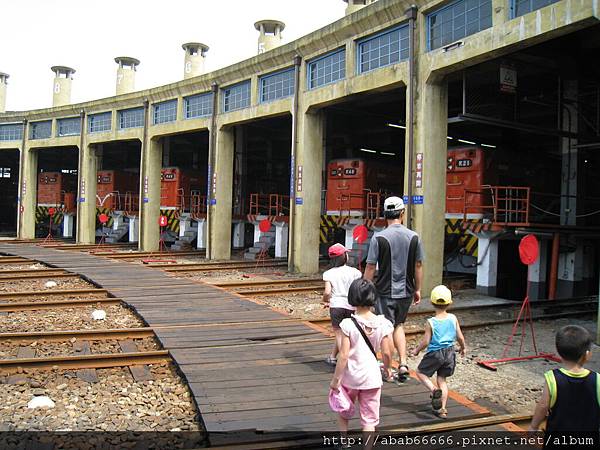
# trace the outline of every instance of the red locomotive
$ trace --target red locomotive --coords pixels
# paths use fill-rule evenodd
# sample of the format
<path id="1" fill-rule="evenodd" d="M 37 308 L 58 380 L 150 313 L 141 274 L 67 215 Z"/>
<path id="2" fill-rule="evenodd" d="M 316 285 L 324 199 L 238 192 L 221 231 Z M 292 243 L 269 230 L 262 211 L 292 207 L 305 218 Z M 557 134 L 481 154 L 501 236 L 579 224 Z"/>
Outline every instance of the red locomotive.
<path id="1" fill-rule="evenodd" d="M 116 170 L 103 170 L 97 172 L 97 206 L 103 208 L 107 208 L 111 210 L 122 210 L 125 208 L 124 203 L 125 198 L 128 193 L 132 196 L 137 196 L 139 189 L 139 174 Z"/>
<path id="2" fill-rule="evenodd" d="M 42 172 L 38 174 L 37 202 L 38 206 L 53 207 L 59 207 L 63 206 L 68 211 L 75 211 L 75 196 L 77 181 L 77 174 L 57 172 Z"/>
<path id="3" fill-rule="evenodd" d="M 446 213 L 451 214 L 463 214 L 465 203 L 470 205 L 469 212 L 473 214 L 482 214 L 483 210 L 479 206 L 484 206 L 487 202 L 484 194 L 480 193 L 475 193 L 472 191 L 481 191 L 482 187 L 491 182 L 489 179 L 489 171 L 485 170 L 486 154 L 481 148 L 475 147 L 457 147 L 448 149 L 446 179 Z"/>
<path id="4" fill-rule="evenodd" d="M 177 167 L 170 167 L 161 169 L 161 209 L 175 209 L 184 210 L 189 209 L 190 201 L 192 194 L 200 191 L 204 192 L 206 188 L 206 178 L 202 175 L 200 171 L 189 171 L 183 170 Z"/>
<path id="5" fill-rule="evenodd" d="M 336 215 L 363 215 L 370 206 L 369 194 L 378 193 L 384 196 L 390 194 L 399 195 L 403 189 L 403 173 L 401 169 L 388 166 L 380 163 L 368 161 L 358 158 L 350 159 L 336 159 L 329 162 L 327 173 L 327 189 L 326 206 L 327 214 Z"/>

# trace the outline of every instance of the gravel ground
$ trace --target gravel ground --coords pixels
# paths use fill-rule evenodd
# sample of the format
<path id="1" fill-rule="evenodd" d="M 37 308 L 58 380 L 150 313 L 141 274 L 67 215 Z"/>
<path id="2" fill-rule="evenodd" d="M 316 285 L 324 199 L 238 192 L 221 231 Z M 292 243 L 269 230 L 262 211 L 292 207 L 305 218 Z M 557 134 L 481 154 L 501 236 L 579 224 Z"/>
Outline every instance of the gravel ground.
<path id="1" fill-rule="evenodd" d="M 21 430 L 74 431 L 99 430 L 110 431 L 200 431 L 199 423 L 195 407 L 188 390 L 171 365 L 165 363 L 151 366 L 151 371 L 154 376 L 154 381 L 135 383 L 127 369 L 119 368 L 97 370 L 99 382 L 91 384 L 77 378 L 75 371 L 56 370 L 48 371 L 30 371 L 23 374 L 24 381 L 17 385 L 0 383 L 0 430 L 5 431 Z M 35 395 L 46 395 L 55 402 L 55 408 L 44 408 L 28 409 L 27 404 Z"/>
<path id="2" fill-rule="evenodd" d="M 16 358 L 19 347 L 28 346 L 35 349 L 37 357 L 62 356 L 75 354 L 73 347 L 77 339 L 73 338 L 69 341 L 64 342 L 16 341 L 0 341 L 0 359 Z M 121 353 L 121 349 L 117 340 L 107 340 L 105 341 L 88 341 L 90 345 L 91 354 L 112 353 Z M 159 344 L 152 338 L 146 338 L 142 339 L 135 339 L 134 341 L 139 351 L 151 351 L 160 349 Z"/>
<path id="3" fill-rule="evenodd" d="M 44 269 L 48 268 L 48 267 L 42 264 L 37 263 L 31 264 L 1 264 L 0 262 L 0 270 L 9 270 L 13 271 L 24 270 L 35 270 Z"/>
<path id="4" fill-rule="evenodd" d="M 56 310 L 24 311 L 0 315 L 0 331 L 5 332 L 21 332 L 88 329 L 123 328 L 144 327 L 143 322 L 129 309 L 120 305 L 102 306 L 102 308 L 106 313 L 106 320 L 93 320 L 91 314 L 96 308 L 92 306 L 86 306 Z"/>
<path id="5" fill-rule="evenodd" d="M 0 292 L 40 291 L 63 289 L 74 289 L 95 288 L 95 286 L 83 280 L 76 278 L 52 278 L 50 275 L 48 278 L 32 280 L 0 281 Z M 45 287 L 45 283 L 49 281 L 53 281 L 57 283 L 57 287 L 47 288 Z"/>

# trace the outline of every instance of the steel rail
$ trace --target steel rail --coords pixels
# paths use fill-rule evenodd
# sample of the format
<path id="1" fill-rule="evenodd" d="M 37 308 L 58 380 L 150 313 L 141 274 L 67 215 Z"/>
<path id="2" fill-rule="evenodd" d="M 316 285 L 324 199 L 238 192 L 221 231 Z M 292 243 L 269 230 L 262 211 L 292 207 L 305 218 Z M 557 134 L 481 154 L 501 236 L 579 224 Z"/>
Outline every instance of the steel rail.
<path id="1" fill-rule="evenodd" d="M 533 418 L 531 414 L 504 414 L 502 415 L 494 415 L 486 417 L 470 418 L 454 421 L 450 421 L 434 424 L 430 424 L 407 428 L 385 428 L 385 432 L 396 432 L 406 434 L 427 434 L 453 431 L 457 431 L 503 424 L 508 423 L 529 421 Z"/>
<path id="2" fill-rule="evenodd" d="M 245 296 L 264 296 L 284 294 L 292 294 L 297 293 L 323 290 L 323 285 L 312 285 L 310 286 L 297 287 L 287 288 L 265 289 L 235 291 L 235 293 Z"/>
<path id="3" fill-rule="evenodd" d="M 282 279 L 278 280 L 256 281 L 257 280 L 249 281 L 218 282 L 208 283 L 213 286 L 226 288 L 235 287 L 243 287 L 262 286 L 294 284 L 314 283 L 324 281 L 320 278 L 306 278 L 304 279 Z"/>
<path id="4" fill-rule="evenodd" d="M 98 330 L 70 330 L 48 331 L 20 332 L 0 333 L 0 342 L 5 341 L 62 341 L 69 340 L 73 338 L 87 340 L 102 340 L 137 339 L 151 337 L 155 336 L 153 329 L 148 327 L 141 328 L 110 329 Z"/>
<path id="5" fill-rule="evenodd" d="M 165 263 L 149 263 L 148 265 L 149 267 L 165 269 L 165 268 L 192 267 L 206 267 L 228 265 L 256 265 L 256 261 L 246 260 L 239 260 L 217 261 L 209 261 L 207 260 L 203 262 L 189 263 L 177 263 L 173 264 Z M 281 258 L 273 259 L 268 261 L 269 263 L 274 262 L 285 262 L 285 259 Z"/>
<path id="6" fill-rule="evenodd" d="M 62 300 L 56 301 L 21 302 L 16 302 L 0 303 L 0 312 L 11 312 L 28 311 L 50 309 L 57 309 L 79 307 L 97 304 L 108 305 L 117 305 L 123 301 L 119 298 L 115 298 L 105 297 L 107 298 Z"/>
<path id="7" fill-rule="evenodd" d="M 64 369 L 105 368 L 159 363 L 171 360 L 168 350 L 151 351 L 130 353 L 98 354 L 82 355 L 59 356 L 32 358 L 24 358 L 6 359 L 0 360 L 0 373 L 16 371 L 18 368 L 27 369 L 50 369 L 57 367 Z"/>
<path id="8" fill-rule="evenodd" d="M 187 272 L 205 272 L 226 270 L 247 269 L 255 269 L 277 267 L 283 267 L 288 265 L 286 261 L 281 262 L 262 264 L 258 267 L 255 262 L 254 264 L 251 263 L 246 265 L 238 264 L 233 265 L 225 264 L 214 266 L 183 267 L 175 267 L 168 269 L 164 269 L 165 271 L 170 273 Z"/>
<path id="9" fill-rule="evenodd" d="M 592 314 L 596 312 L 595 308 L 587 310 L 573 311 L 560 313 L 540 315 L 533 316 L 532 319 L 535 321 L 561 318 Z M 513 318 L 473 323 L 461 323 L 461 329 L 474 329 L 497 325 L 510 324 L 514 323 L 517 318 Z M 305 321 L 321 326 L 330 323 L 330 318 L 316 318 L 314 319 L 306 319 Z M 405 329 L 405 335 L 416 335 L 421 334 L 425 331 L 421 328 L 411 329 Z M 418 315 L 426 313 L 418 313 Z"/>
<path id="10" fill-rule="evenodd" d="M 30 291 L 4 292 L 0 293 L 0 299 L 15 298 L 31 297 L 38 296 L 53 296 L 72 295 L 95 294 L 103 294 L 108 295 L 108 290 L 101 288 L 83 288 L 81 289 L 71 289 L 57 290 L 39 291 L 41 290 Z"/>
<path id="11" fill-rule="evenodd" d="M 203 255 L 205 252 L 195 251 L 188 251 L 166 252 L 162 252 L 156 251 L 154 252 L 125 252 L 121 253 L 105 252 L 94 252 L 93 254 L 96 256 L 104 256 L 113 259 L 135 259 L 143 257 L 179 257 L 186 256 Z"/>
<path id="12" fill-rule="evenodd" d="M 62 273 L 67 272 L 63 269 L 57 268 L 41 268 L 37 269 L 4 269 L 0 270 L 0 276 L 6 274 L 10 275 L 11 274 L 33 274 L 53 272 L 60 272 Z"/>
<path id="13" fill-rule="evenodd" d="M 18 275 L 0 276 L 0 282 L 5 281 L 31 280 L 40 279 L 46 279 L 51 277 L 54 278 L 70 278 L 79 277 L 78 274 L 63 272 L 65 271 L 54 271 L 54 272 L 43 275 L 30 274 Z"/>

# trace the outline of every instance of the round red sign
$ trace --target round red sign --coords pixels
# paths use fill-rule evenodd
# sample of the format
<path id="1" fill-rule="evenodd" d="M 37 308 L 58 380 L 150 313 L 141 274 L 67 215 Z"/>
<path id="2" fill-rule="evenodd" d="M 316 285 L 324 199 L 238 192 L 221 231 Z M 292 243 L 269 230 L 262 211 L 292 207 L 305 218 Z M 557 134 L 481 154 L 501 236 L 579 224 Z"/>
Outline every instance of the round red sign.
<path id="1" fill-rule="evenodd" d="M 536 262 L 538 258 L 539 250 L 539 246 L 538 241 L 535 235 L 530 234 L 523 237 L 519 245 L 519 250 L 520 258 L 523 264 L 530 265 Z"/>
<path id="2" fill-rule="evenodd" d="M 266 219 L 263 219 L 259 224 L 259 230 L 264 233 L 269 231 L 272 225 L 270 221 Z"/>
<path id="3" fill-rule="evenodd" d="M 353 233 L 353 239 L 359 243 L 360 244 L 364 243 L 366 240 L 368 236 L 368 230 L 366 226 L 364 225 L 359 225 L 354 228 Z"/>
<path id="4" fill-rule="evenodd" d="M 55 208 L 51 207 L 48 210 L 48 215 L 50 216 L 54 216 L 56 211 Z"/>
<path id="5" fill-rule="evenodd" d="M 162 215 L 159 218 L 159 226 L 164 227 L 168 225 L 168 218 L 166 216 Z"/>
<path id="6" fill-rule="evenodd" d="M 106 214 L 103 213 L 98 216 L 99 223 L 100 222 L 102 224 L 106 224 L 108 222 L 109 218 Z"/>

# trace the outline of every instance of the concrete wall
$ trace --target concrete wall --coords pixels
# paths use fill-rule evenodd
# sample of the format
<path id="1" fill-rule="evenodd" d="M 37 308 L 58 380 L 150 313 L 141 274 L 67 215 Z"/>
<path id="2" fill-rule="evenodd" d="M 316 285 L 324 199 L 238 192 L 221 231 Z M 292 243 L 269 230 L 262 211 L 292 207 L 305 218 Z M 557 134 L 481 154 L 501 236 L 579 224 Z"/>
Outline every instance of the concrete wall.
<path id="1" fill-rule="evenodd" d="M 226 86 L 251 79 L 251 107 L 228 113 L 221 112 L 222 98 L 218 101 L 216 138 L 214 159 L 218 174 L 216 186 L 216 204 L 211 206 L 212 226 L 211 232 L 213 257 L 229 257 L 230 228 L 222 225 L 231 219 L 231 164 L 233 140 L 230 134 L 233 126 L 257 119 L 292 113 L 292 98 L 287 98 L 263 104 L 258 101 L 259 75 L 294 66 L 293 59 L 296 54 L 303 56 L 299 89 L 298 142 L 296 166 L 303 165 L 305 192 L 295 194 L 303 199 L 294 216 L 292 267 L 301 272 L 314 272 L 318 266 L 318 217 L 320 213 L 320 173 L 322 162 L 322 108 L 343 101 L 353 94 L 388 90 L 408 85 L 408 69 L 405 61 L 363 74 L 356 73 L 356 40 L 395 25 L 406 23 L 405 12 L 413 2 L 418 6 L 416 38 L 415 152 L 424 153 L 424 187 L 413 193 L 425 196 L 425 204 L 413 206 L 414 227 L 422 235 L 426 255 L 424 292 L 441 280 L 443 233 L 447 90 L 443 76 L 490 58 L 506 54 L 597 23 L 599 18 L 598 0 L 564 0 L 521 17 L 509 19 L 509 0 L 493 0 L 493 27 L 462 39 L 462 44 L 451 50 L 427 50 L 427 14 L 449 2 L 440 1 L 379 0 L 309 35 L 265 53 L 211 73 L 156 88 L 78 104 L 24 112 L 0 114 L 0 123 L 77 116 L 83 109 L 87 115 L 112 110 L 113 126 L 109 132 L 87 134 L 87 123 L 82 124 L 86 144 L 80 172 L 85 174 L 84 179 L 92 180 L 93 165 L 90 147 L 95 144 L 136 138 L 143 142 L 142 177 L 148 177 L 149 189 L 154 193 L 160 187 L 160 138 L 177 133 L 209 129 L 211 118 L 184 119 L 183 105 L 185 96 L 211 91 L 211 83 Z M 26 193 L 20 198 L 25 210 L 19 233 L 21 237 L 31 237 L 33 228 L 31 209 L 35 206 L 35 156 L 31 148 L 79 144 L 79 138 L 57 137 L 54 132 L 50 139 L 29 141 L 25 133 L 20 186 L 26 185 Z M 313 90 L 307 90 L 306 64 L 310 59 L 341 47 L 346 48 L 346 76 L 344 80 Z M 142 218 L 140 247 L 153 251 L 158 245 L 158 210 L 152 199 L 145 204 L 141 198 Z M 150 117 L 148 128 L 118 129 L 118 110 L 142 106 L 149 101 Z M 177 120 L 168 124 L 152 125 L 152 103 L 177 98 L 179 110 Z M 0 141 L 0 149 L 22 147 L 20 142 Z M 78 235 L 81 242 L 89 241 L 92 232 L 80 229 Z M 92 220 L 87 217 L 82 226 L 91 226 Z"/>

